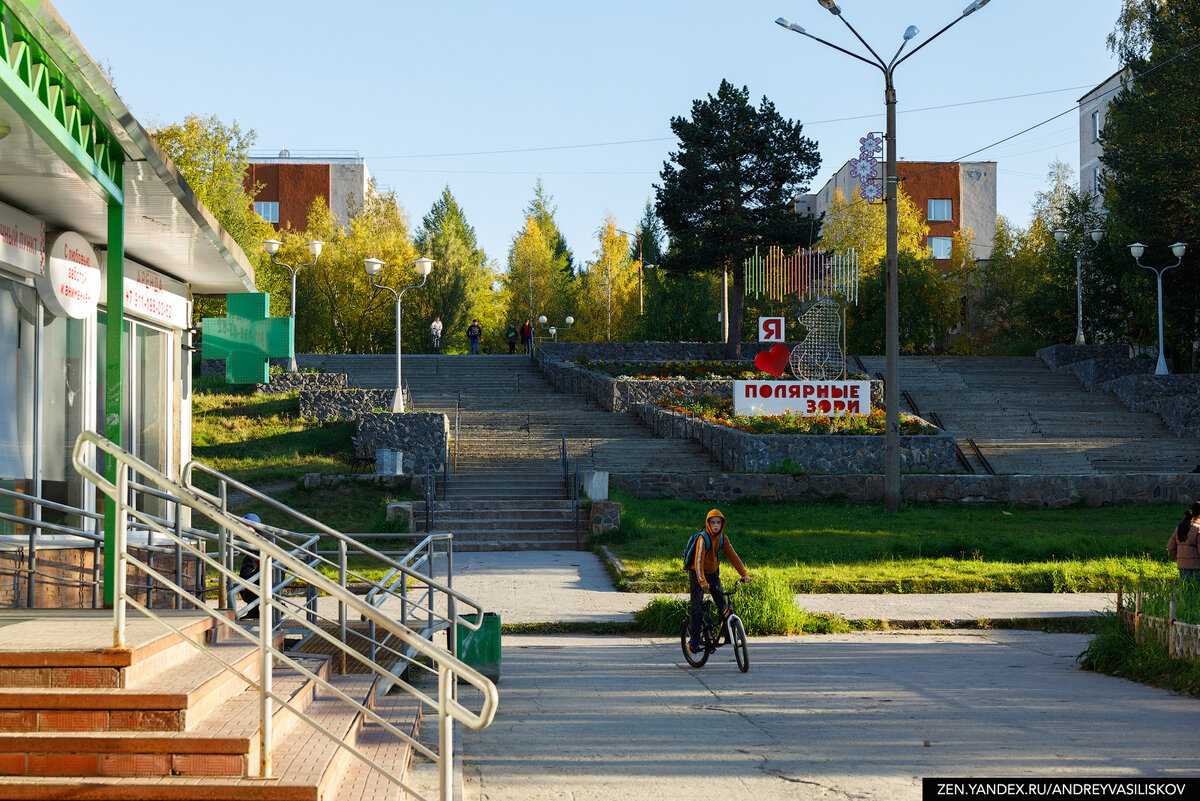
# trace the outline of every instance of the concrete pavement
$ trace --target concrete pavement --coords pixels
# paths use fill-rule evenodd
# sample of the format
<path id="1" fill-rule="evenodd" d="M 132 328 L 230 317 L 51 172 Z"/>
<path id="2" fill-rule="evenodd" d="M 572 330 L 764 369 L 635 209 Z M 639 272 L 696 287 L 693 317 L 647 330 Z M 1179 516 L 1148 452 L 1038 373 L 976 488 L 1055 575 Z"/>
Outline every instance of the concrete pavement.
<path id="1" fill-rule="evenodd" d="M 621 798 L 691 801 L 697 798 L 776 800 L 841 798 L 915 801 L 921 797 L 920 777 L 1038 776 L 1042 777 L 1193 776 L 1200 772 L 1192 743 L 1200 724 L 1200 700 L 1077 669 L 1075 658 L 1087 644 L 1085 636 L 1019 631 L 946 631 L 756 638 L 750 640 L 750 672 L 739 673 L 725 648 L 699 670 L 685 666 L 676 639 L 566 636 L 505 636 L 498 713 L 488 730 L 464 732 L 467 801 L 597 801 Z"/>

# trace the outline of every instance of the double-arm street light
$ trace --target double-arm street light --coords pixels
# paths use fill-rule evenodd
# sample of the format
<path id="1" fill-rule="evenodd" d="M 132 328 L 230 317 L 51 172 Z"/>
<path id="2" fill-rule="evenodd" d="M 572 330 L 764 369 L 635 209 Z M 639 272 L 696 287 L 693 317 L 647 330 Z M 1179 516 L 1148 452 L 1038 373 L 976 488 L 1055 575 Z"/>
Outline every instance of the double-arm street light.
<path id="1" fill-rule="evenodd" d="M 561 329 L 555 326 L 547 326 L 548 318 L 543 315 L 538 318 L 539 327 L 548 332 L 555 343 L 556 341 L 556 336 L 559 330 L 569 330 L 575 321 L 572 316 L 565 317 L 565 327 Z"/>
<path id="2" fill-rule="evenodd" d="M 1085 345 L 1085 339 L 1082 327 L 1081 263 L 1082 256 L 1095 251 L 1103 237 L 1104 233 L 1103 229 L 1092 229 L 1088 233 L 1093 243 L 1090 247 L 1082 240 L 1073 247 L 1067 244 L 1068 230 L 1060 228 L 1053 232 L 1056 241 L 1060 248 L 1075 255 L 1077 271 L 1077 332 L 1075 345 L 1080 346 Z"/>
<path id="3" fill-rule="evenodd" d="M 1169 374 L 1163 350 L 1164 346 L 1163 325 L 1162 290 L 1162 274 L 1168 270 L 1180 265 L 1186 252 L 1187 244 L 1182 242 L 1177 242 L 1170 246 L 1172 253 L 1177 259 L 1176 263 L 1159 268 L 1142 264 L 1140 259 L 1144 253 L 1146 246 L 1140 243 L 1135 243 L 1128 246 L 1130 251 L 1138 266 L 1155 272 L 1157 277 L 1158 338 L 1159 342 L 1157 363 L 1155 373 L 1159 375 Z"/>
<path id="4" fill-rule="evenodd" d="M 295 330 L 296 310 L 296 278 L 298 270 L 304 267 L 309 267 L 315 264 L 323 248 L 323 242 L 315 240 L 305 243 L 312 257 L 312 261 L 294 267 L 276 260 L 275 255 L 283 243 L 274 239 L 263 240 L 263 250 L 270 258 L 272 264 L 287 268 L 291 275 L 291 317 L 293 321 L 293 335 Z M 293 352 L 290 360 L 289 371 L 294 373 L 298 370 L 295 354 L 294 342 L 293 344 Z"/>
<path id="5" fill-rule="evenodd" d="M 902 58 L 901 54 L 908 42 L 919 33 L 917 26 L 909 26 L 904 33 L 902 43 L 890 61 L 885 62 L 844 17 L 836 0 L 818 0 L 819 4 L 838 17 L 871 54 L 873 60 L 833 44 L 809 33 L 801 26 L 781 17 L 776 20 L 777 24 L 881 70 L 885 79 L 887 176 L 886 180 L 887 254 L 885 357 L 886 366 L 885 395 L 886 418 L 884 499 L 886 512 L 898 512 L 900 503 L 899 447 L 898 292 L 898 188 L 896 134 L 896 94 L 893 77 L 897 67 L 962 19 L 983 7 L 990 0 L 976 0 L 968 5 L 959 16 Z"/>
<path id="6" fill-rule="evenodd" d="M 422 279 L 421 283 L 402 288 L 398 291 L 388 286 L 377 283 L 375 279 L 384 266 L 384 262 L 375 258 L 363 259 L 364 268 L 373 286 L 380 289 L 385 289 L 393 294 L 396 299 L 396 390 L 394 398 L 392 412 L 404 412 L 405 408 L 401 367 L 401 356 L 402 352 L 401 341 L 402 308 L 401 303 L 403 294 L 410 289 L 419 288 L 425 285 L 427 278 L 431 271 L 434 263 L 432 259 L 423 257 L 414 261 L 414 266 L 417 273 Z"/>
<path id="7" fill-rule="evenodd" d="M 653 267 L 656 265 L 647 265 L 643 263 L 643 244 L 642 237 L 618 228 L 614 230 L 618 233 L 628 237 L 635 237 L 638 244 L 638 273 L 639 281 L 638 285 L 639 291 L 639 316 L 644 315 L 643 272 L 645 267 Z"/>

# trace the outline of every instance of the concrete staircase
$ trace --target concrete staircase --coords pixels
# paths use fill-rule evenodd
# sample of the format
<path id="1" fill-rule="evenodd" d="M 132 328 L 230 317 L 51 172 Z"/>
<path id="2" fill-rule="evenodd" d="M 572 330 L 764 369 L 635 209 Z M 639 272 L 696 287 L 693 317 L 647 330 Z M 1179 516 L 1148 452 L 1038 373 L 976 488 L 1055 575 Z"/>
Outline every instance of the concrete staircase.
<path id="1" fill-rule="evenodd" d="M 361 787 L 378 785 L 380 775 L 278 703 L 274 715 L 274 780 L 256 779 L 259 769 L 258 694 L 232 673 L 180 637 L 147 620 L 153 631 L 125 651 L 69 644 L 88 634 L 88 626 L 111 644 L 111 613 L 98 612 L 91 619 L 59 620 L 79 611 L 28 610 L 27 620 L 6 621 L 0 673 L 0 799 L 143 799 L 147 801 L 207 801 L 211 799 L 346 800 L 363 798 Z M 391 736 L 385 741 L 354 710 L 294 668 L 276 665 L 273 672 L 274 691 L 347 743 L 354 744 L 403 777 L 413 753 Z M 372 706 L 399 727 L 414 735 L 419 721 L 416 701 L 409 696 L 375 696 L 374 675 L 331 676 L 327 657 L 299 656 L 295 659 L 351 696 Z M 240 641 L 211 645 L 221 658 L 254 679 L 260 674 L 257 646 Z M 166 612 L 166 616 L 188 636 L 202 640 L 210 637 L 212 620 L 205 615 Z M 388 782 L 369 798 L 400 800 L 403 791 Z M 51 630 L 70 625 L 69 633 Z"/>
<path id="2" fill-rule="evenodd" d="M 1129 412 L 1118 400 L 1105 394 L 1088 392 L 1073 375 L 1053 373 L 1039 358 L 902 357 L 900 361 L 900 385 L 927 419 L 935 412 L 949 432 L 955 435 L 966 451 L 965 439 L 972 438 L 996 472 L 1026 474 L 1088 474 L 1142 472 L 1190 472 L 1197 463 L 1195 440 L 1177 438 L 1154 414 Z M 870 373 L 882 377 L 885 367 L 883 357 L 860 357 Z M 902 395 L 902 408 L 912 410 Z"/>
<path id="3" fill-rule="evenodd" d="M 416 410 L 446 413 L 453 431 L 458 410 L 458 432 L 447 492 L 437 500 L 435 529 L 454 531 L 457 550 L 561 549 L 582 547 L 585 510 L 573 508 L 562 475 L 560 449 L 564 435 L 571 471 L 593 469 L 615 472 L 719 472 L 719 468 L 700 445 L 689 441 L 654 440 L 631 414 L 606 412 L 581 395 L 559 394 L 526 356 L 446 356 L 416 355 L 403 358 L 403 376 Z M 351 375 L 351 384 L 369 389 L 395 386 L 395 356 L 310 356 L 300 356 L 299 364 Z"/>

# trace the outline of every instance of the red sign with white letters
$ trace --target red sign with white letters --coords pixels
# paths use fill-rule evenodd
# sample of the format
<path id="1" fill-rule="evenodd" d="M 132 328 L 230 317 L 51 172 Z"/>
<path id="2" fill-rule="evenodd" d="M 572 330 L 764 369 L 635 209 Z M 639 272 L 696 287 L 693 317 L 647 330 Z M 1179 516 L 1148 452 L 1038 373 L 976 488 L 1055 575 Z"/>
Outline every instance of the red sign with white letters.
<path id="1" fill-rule="evenodd" d="M 734 414 L 754 416 L 788 414 L 800 416 L 830 416 L 841 413 L 868 415 L 871 410 L 870 381 L 733 381 Z"/>

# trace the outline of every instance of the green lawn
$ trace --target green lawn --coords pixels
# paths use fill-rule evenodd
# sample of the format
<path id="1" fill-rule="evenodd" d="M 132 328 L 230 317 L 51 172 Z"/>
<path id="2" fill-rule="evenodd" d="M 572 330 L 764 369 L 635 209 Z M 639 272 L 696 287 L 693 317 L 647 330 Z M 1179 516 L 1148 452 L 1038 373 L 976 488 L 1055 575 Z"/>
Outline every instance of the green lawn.
<path id="1" fill-rule="evenodd" d="M 1046 510 L 953 504 L 907 504 L 898 515 L 885 515 L 881 506 L 834 502 L 742 502 L 721 505 L 728 519 L 728 533 L 749 570 L 781 578 L 799 592 L 937 592 L 1014 591 L 1061 592 L 1114 591 L 1122 581 L 1128 586 L 1139 578 L 1166 579 L 1177 573 L 1164 544 L 1184 510 L 1184 506 L 1116 506 Z M 700 529 L 711 503 L 670 499 L 639 499 L 615 493 L 623 507 L 621 529 L 596 539 L 625 563 L 628 589 L 645 592 L 686 592 L 682 552 L 689 534 Z M 729 581 L 737 576 L 723 562 L 723 574 Z"/>
<path id="2" fill-rule="evenodd" d="M 354 433 L 353 422 L 321 423 L 299 417 L 298 392 L 279 395 L 254 394 L 252 386 L 230 385 L 219 378 L 197 379 L 193 400 L 193 457 L 249 485 L 297 479 L 306 473 L 348 473 L 354 469 L 350 438 Z"/>

